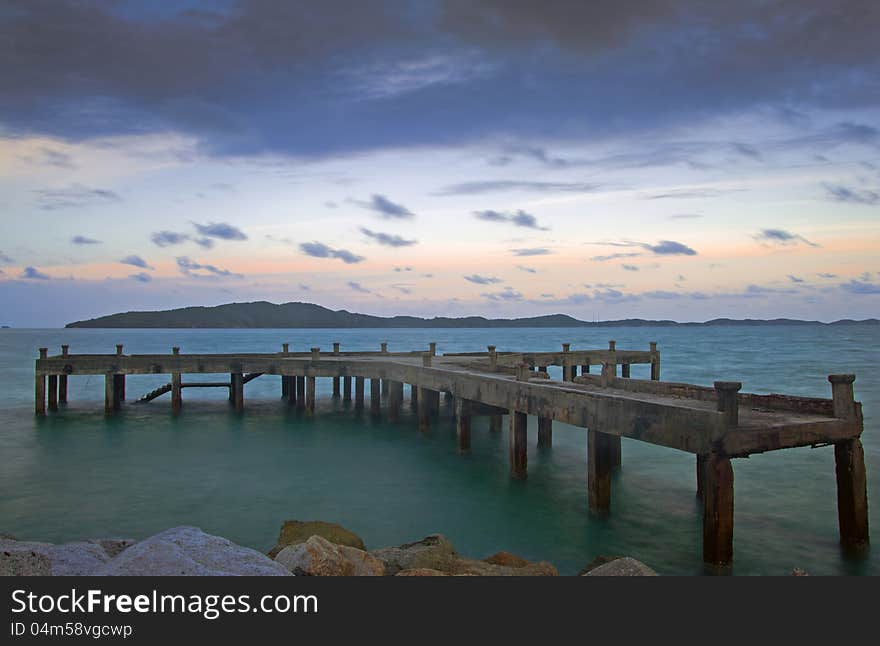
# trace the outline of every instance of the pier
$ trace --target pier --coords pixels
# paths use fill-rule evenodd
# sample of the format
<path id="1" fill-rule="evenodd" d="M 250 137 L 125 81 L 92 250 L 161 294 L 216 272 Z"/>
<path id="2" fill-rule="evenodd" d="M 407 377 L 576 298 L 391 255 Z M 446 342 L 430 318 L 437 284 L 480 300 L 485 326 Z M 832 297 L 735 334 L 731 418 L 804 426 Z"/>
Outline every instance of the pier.
<path id="1" fill-rule="evenodd" d="M 869 544 L 866 472 L 860 435 L 863 429 L 861 404 L 854 400 L 854 375 L 829 375 L 830 399 L 743 393 L 739 382 L 717 380 L 712 387 L 660 381 L 660 355 L 655 342 L 646 350 L 618 349 L 612 340 L 605 349 L 574 350 L 567 343 L 557 352 L 499 351 L 494 345 L 481 352 L 436 354 L 436 343 L 423 350 L 392 353 L 384 342 L 377 351 L 343 351 L 337 342 L 329 352 L 316 347 L 295 353 L 284 343 L 280 352 L 264 354 L 185 354 L 175 347 L 170 354 L 125 354 L 121 344 L 110 354 L 71 354 L 67 345 L 55 356 L 42 347 L 35 365 L 35 413 L 41 417 L 67 403 L 69 376 L 104 375 L 105 383 L 104 412 L 109 415 L 121 410 L 126 398 L 126 376 L 168 374 L 170 382 L 134 401 L 145 403 L 170 393 L 172 414 L 185 407 L 184 388 L 226 387 L 232 408 L 245 412 L 245 384 L 263 375 L 280 375 L 282 402 L 312 416 L 315 412 L 316 379 L 332 379 L 332 396 L 353 402 L 353 409 L 365 412 L 369 396 L 369 414 L 397 422 L 408 392 L 420 432 L 430 432 L 432 421 L 439 414 L 442 395 L 452 406 L 456 422 L 457 449 L 464 454 L 470 449 L 472 416 L 489 416 L 489 432 L 501 432 L 503 416 L 508 415 L 510 476 L 527 479 L 527 416 L 538 417 L 538 446 L 552 447 L 553 421 L 587 429 L 587 491 L 590 513 L 607 514 L 611 512 L 612 472 L 621 465 L 621 437 L 695 454 L 695 490 L 703 505 L 703 561 L 714 566 L 730 565 L 733 555 L 734 487 L 733 460 L 764 452 L 797 447 L 834 446 L 840 540 L 845 549 L 862 554 Z M 228 381 L 185 381 L 184 375 L 229 374 Z M 650 379 L 631 378 L 631 365 L 649 365 Z M 561 367 L 562 380 L 550 379 L 548 366 Z"/>

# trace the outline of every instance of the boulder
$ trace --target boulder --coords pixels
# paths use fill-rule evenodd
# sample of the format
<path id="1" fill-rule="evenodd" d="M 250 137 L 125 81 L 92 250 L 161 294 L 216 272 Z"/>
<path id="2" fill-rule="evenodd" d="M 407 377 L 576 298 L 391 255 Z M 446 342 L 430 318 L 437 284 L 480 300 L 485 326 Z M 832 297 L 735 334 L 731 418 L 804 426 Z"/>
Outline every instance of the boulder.
<path id="1" fill-rule="evenodd" d="M 496 564 L 485 561 L 465 559 L 457 559 L 446 571 L 456 575 L 491 576 L 558 576 L 558 571 L 553 565 L 547 562 L 530 562 L 526 561 L 524 565 L 513 566 Z"/>
<path id="2" fill-rule="evenodd" d="M 0 564 L 0 572 L 5 573 L 7 569 L 20 570 L 21 574 L 68 576 L 90 575 L 110 558 L 100 545 L 87 541 L 81 541 L 55 545 L 49 543 L 20 541 L 8 539 L 0 539 L 0 561 L 7 564 Z M 45 563 L 49 564 L 48 571 L 45 571 Z"/>
<path id="3" fill-rule="evenodd" d="M 362 538 L 338 524 L 321 521 L 308 521 L 288 520 L 283 523 L 276 545 L 268 554 L 271 558 L 275 558 L 285 547 L 305 543 L 311 536 L 319 536 L 334 544 L 348 546 L 362 550 L 366 550 Z"/>
<path id="4" fill-rule="evenodd" d="M 450 574 L 437 570 L 429 568 L 413 568 L 411 569 L 401 570 L 394 576 L 413 576 L 417 577 L 428 576 L 451 576 Z"/>
<path id="5" fill-rule="evenodd" d="M 516 567 L 521 567 L 529 565 L 530 561 L 506 551 L 502 551 L 484 559 L 486 563 L 503 566 Z"/>
<path id="6" fill-rule="evenodd" d="M 614 560 L 594 568 L 582 576 L 658 576 L 654 570 L 637 560 L 630 557 L 622 557 Z"/>
<path id="7" fill-rule="evenodd" d="M 252 575 L 273 576 L 290 576 L 290 571 L 258 551 L 238 545 L 224 538 L 208 534 L 195 527 L 182 526 L 169 529 L 132 545 L 94 571 L 96 575 L 147 575 L 174 576 L 185 575 L 218 576 Z"/>
<path id="8" fill-rule="evenodd" d="M 277 555 L 275 560 L 295 575 L 312 576 L 383 576 L 386 572 L 382 562 L 367 552 L 350 546 L 337 545 L 322 537 L 315 535 L 301 543 L 283 548 Z"/>
<path id="9" fill-rule="evenodd" d="M 625 557 L 622 555 L 615 555 L 611 556 L 607 555 L 599 555 L 579 571 L 578 575 L 582 576 L 602 565 Z"/>
<path id="10" fill-rule="evenodd" d="M 433 569 L 448 572 L 458 557 L 451 543 L 441 535 L 431 535 L 419 541 L 395 547 L 388 547 L 372 551 L 371 554 L 384 563 L 387 575 L 394 575 L 402 570 L 419 569 Z"/>
<path id="11" fill-rule="evenodd" d="M 89 542 L 100 545 L 110 558 L 112 558 L 116 556 L 124 550 L 138 542 L 134 539 L 114 538 L 105 538 L 103 539 L 89 539 Z"/>

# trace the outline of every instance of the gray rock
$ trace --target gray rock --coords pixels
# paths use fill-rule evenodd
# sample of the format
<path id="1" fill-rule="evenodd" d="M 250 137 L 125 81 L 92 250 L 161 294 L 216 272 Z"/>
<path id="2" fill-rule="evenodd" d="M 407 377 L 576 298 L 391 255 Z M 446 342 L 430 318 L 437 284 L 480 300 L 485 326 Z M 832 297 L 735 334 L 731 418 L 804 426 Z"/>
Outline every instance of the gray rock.
<path id="1" fill-rule="evenodd" d="M 100 545 L 110 558 L 113 558 L 129 547 L 135 544 L 137 541 L 133 539 L 117 538 L 104 538 L 102 539 L 89 539 L 89 542 Z"/>
<path id="2" fill-rule="evenodd" d="M 545 561 L 537 562 L 527 562 L 523 565 L 502 565 L 485 561 L 466 559 L 458 559 L 452 563 L 446 571 L 452 574 L 459 575 L 486 576 L 558 576 L 558 571 L 553 565 Z"/>
<path id="3" fill-rule="evenodd" d="M 0 561 L 12 559 L 19 564 L 16 568 L 24 567 L 24 563 L 31 562 L 36 569 L 32 574 L 37 575 L 71 576 L 89 575 L 110 558 L 100 545 L 86 541 L 81 541 L 55 545 L 49 543 L 18 541 L 7 539 L 0 539 Z M 49 571 L 45 573 L 42 561 L 49 562 Z M 38 555 L 42 558 L 28 557 L 28 554 Z"/>
<path id="4" fill-rule="evenodd" d="M 3 545 L 0 549 L 0 576 L 51 576 L 51 562 L 48 556 L 43 552 L 21 547 L 14 547 L 10 545 Z M 3 543 L 9 542 L 8 539 L 4 539 Z"/>
<path id="5" fill-rule="evenodd" d="M 430 569 L 449 572 L 458 557 L 451 543 L 441 535 L 431 535 L 419 541 L 395 547 L 389 547 L 372 551 L 371 554 L 384 563 L 387 575 L 396 575 L 400 570 L 423 569 Z"/>
<path id="6" fill-rule="evenodd" d="M 316 534 L 303 543 L 288 546 L 282 549 L 276 557 L 276 561 L 296 575 L 313 576 L 383 576 L 386 572 L 382 562 L 367 552 L 353 547 L 335 544 Z"/>
<path id="7" fill-rule="evenodd" d="M 170 529 L 143 540 L 129 547 L 97 569 L 95 575 L 161 575 L 168 576 L 191 575 L 209 576 L 236 575 L 290 576 L 289 571 L 260 552 L 236 544 L 224 538 L 207 534 L 198 528 L 183 526 Z"/>
<path id="8" fill-rule="evenodd" d="M 582 576 L 658 576 L 654 570 L 637 560 L 630 557 L 622 557 L 614 560 L 594 568 Z"/>

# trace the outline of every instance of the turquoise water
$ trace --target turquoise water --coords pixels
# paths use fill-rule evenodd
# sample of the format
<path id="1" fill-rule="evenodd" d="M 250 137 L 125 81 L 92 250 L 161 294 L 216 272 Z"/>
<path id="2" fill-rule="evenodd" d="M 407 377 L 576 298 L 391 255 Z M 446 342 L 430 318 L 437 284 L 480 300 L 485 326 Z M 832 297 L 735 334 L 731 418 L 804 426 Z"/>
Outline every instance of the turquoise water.
<path id="1" fill-rule="evenodd" d="M 231 414 L 224 389 L 184 390 L 184 413 L 172 418 L 168 396 L 107 419 L 103 416 L 103 377 L 71 377 L 69 407 L 42 420 L 33 417 L 33 363 L 38 347 L 70 344 L 72 352 L 114 352 L 114 343 L 124 343 L 126 353 L 166 352 L 175 344 L 185 352 L 271 352 L 287 341 L 296 351 L 340 341 L 344 350 L 375 349 L 387 339 L 390 351 L 416 349 L 436 340 L 439 352 L 479 350 L 492 343 L 502 350 L 557 350 L 564 341 L 578 348 L 603 347 L 614 337 L 620 349 L 647 348 L 649 340 L 659 341 L 664 379 L 709 384 L 716 379 L 741 380 L 748 391 L 830 397 L 827 373 L 856 372 L 856 398 L 863 402 L 871 526 L 880 532 L 880 385 L 878 328 L 869 326 L 811 327 L 464 330 L 1 330 L 0 341 L 0 530 L 26 539 L 56 541 L 107 535 L 143 537 L 174 525 L 191 524 L 257 549 L 269 550 L 284 519 L 322 519 L 338 522 L 361 534 L 369 548 L 397 544 L 437 532 L 447 535 L 464 555 L 482 557 L 502 549 L 555 563 L 563 574 L 572 574 L 599 554 L 627 554 L 644 561 L 663 574 L 701 574 L 701 506 L 695 497 L 694 456 L 623 439 L 623 469 L 614 476 L 611 517 L 595 518 L 586 510 L 586 430 L 555 423 L 552 450 L 537 450 L 535 419 L 529 419 L 529 480 L 522 482 L 508 478 L 507 433 L 489 434 L 486 418 L 474 418 L 471 455 L 457 455 L 454 428 L 447 405 L 427 436 L 419 434 L 407 404 L 399 424 L 373 420 L 330 398 L 330 380 L 319 379 L 317 415 L 309 419 L 281 403 L 279 377 L 264 376 L 246 385 L 246 414 Z M 736 461 L 735 574 L 787 574 L 796 566 L 817 574 L 880 574 L 880 547 L 859 562 L 843 558 L 838 547 L 833 449 L 793 449 Z M 129 401 L 168 380 L 165 375 L 128 377 Z M 633 377 L 647 376 L 645 367 L 633 366 Z"/>

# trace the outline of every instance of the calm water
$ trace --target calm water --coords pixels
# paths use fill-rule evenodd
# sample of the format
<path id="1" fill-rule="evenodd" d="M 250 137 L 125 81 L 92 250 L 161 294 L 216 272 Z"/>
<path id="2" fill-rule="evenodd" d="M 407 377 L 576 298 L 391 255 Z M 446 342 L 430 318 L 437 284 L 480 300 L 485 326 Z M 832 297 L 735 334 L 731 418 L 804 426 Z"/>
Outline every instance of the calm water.
<path id="1" fill-rule="evenodd" d="M 330 380 L 318 380 L 318 414 L 310 420 L 280 403 L 280 378 L 264 376 L 246 385 L 246 415 L 230 414 L 224 389 L 186 390 L 184 414 L 174 419 L 167 396 L 106 420 L 102 414 L 103 377 L 75 377 L 70 380 L 70 406 L 40 421 L 33 416 L 33 363 L 38 347 L 69 343 L 73 352 L 113 352 L 115 343 L 125 343 L 126 353 L 166 352 L 175 344 L 185 352 L 276 351 L 284 341 L 297 350 L 339 342 L 345 350 L 374 349 L 386 339 L 391 350 L 416 349 L 436 340 L 439 352 L 480 350 L 490 343 L 502 349 L 557 350 L 564 341 L 577 348 L 602 347 L 613 337 L 621 348 L 646 348 L 651 340 L 659 341 L 664 379 L 709 384 L 716 379 L 741 379 L 746 390 L 830 397 L 827 373 L 855 372 L 857 399 L 863 402 L 871 527 L 880 532 L 880 354 L 877 327 L 859 326 L 833 329 L 818 327 L 450 330 L 1 330 L 0 346 L 0 529 L 26 539 L 60 541 L 90 536 L 123 535 L 141 538 L 174 525 L 191 524 L 260 550 L 270 549 L 282 521 L 289 518 L 334 520 L 359 533 L 370 548 L 398 544 L 437 532 L 447 535 L 464 555 L 482 557 L 504 548 L 532 559 L 546 559 L 569 575 L 600 554 L 630 554 L 665 574 L 701 574 L 701 508 L 695 496 L 694 456 L 623 439 L 623 468 L 614 478 L 611 517 L 596 519 L 586 511 L 586 430 L 555 423 L 553 449 L 537 451 L 535 419 L 529 419 L 529 479 L 523 483 L 509 479 L 505 433 L 489 435 L 486 418 L 474 418 L 472 455 L 458 456 L 448 407 L 427 437 L 419 434 L 406 404 L 399 424 L 373 421 L 330 399 Z M 802 448 L 736 460 L 735 574 L 787 574 L 797 566 L 816 574 L 880 574 L 880 548 L 858 563 L 843 559 L 838 548 L 833 450 Z M 130 400 L 167 381 L 167 376 L 128 377 L 127 393 Z M 633 367 L 633 377 L 646 376 L 645 367 Z"/>

